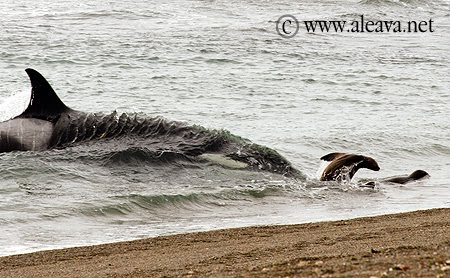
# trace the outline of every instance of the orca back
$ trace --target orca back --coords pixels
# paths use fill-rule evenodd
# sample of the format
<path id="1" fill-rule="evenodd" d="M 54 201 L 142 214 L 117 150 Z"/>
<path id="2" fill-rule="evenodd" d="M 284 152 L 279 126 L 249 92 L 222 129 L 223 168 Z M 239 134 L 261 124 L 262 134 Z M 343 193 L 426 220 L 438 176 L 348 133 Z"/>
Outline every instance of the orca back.
<path id="1" fill-rule="evenodd" d="M 31 95 L 30 102 L 28 106 L 22 114 L 15 118 L 34 118 L 49 121 L 55 123 L 59 118 L 61 114 L 66 112 L 71 111 L 60 99 L 46 79 L 38 72 L 35 70 L 28 68 L 26 71 L 30 79 L 32 90 Z"/>

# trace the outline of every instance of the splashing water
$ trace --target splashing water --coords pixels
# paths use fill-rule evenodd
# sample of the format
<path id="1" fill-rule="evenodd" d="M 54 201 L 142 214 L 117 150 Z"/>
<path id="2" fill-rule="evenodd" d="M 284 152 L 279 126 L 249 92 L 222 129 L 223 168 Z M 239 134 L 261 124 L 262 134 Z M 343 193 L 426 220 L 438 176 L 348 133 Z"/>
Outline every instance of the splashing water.
<path id="1" fill-rule="evenodd" d="M 450 206 L 449 190 L 450 122 L 448 116 L 450 97 L 450 82 L 446 69 L 450 68 L 449 36 L 450 22 L 448 1 L 382 0 L 302 1 L 301 6 L 295 1 L 204 1 L 178 0 L 162 5 L 157 1 L 80 1 L 17 0 L 2 2 L 0 48 L 0 120 L 7 120 L 21 113 L 29 100 L 29 89 L 14 96 L 9 93 L 17 91 L 17 81 L 8 77 L 27 79 L 23 69 L 33 67 L 46 76 L 61 99 L 72 109 L 88 112 L 137 112 L 212 128 L 222 128 L 276 150 L 310 178 L 304 181 L 204 164 L 198 165 L 167 153 L 161 156 L 146 148 L 129 149 L 120 144 L 102 148 L 84 147 L 38 152 L 17 152 L 0 154 L 0 255 L 196 231 L 246 226 L 310 222 Z M 434 19 L 437 28 L 435 33 L 388 34 L 360 33 L 308 33 L 302 28 L 293 39 L 283 39 L 277 34 L 275 21 L 288 11 L 301 20 L 339 19 L 353 20 L 363 13 L 369 18 L 401 21 Z M 327 163 L 316 173 L 322 154 L 336 151 L 371 155 L 381 165 L 379 173 L 360 169 L 351 182 L 410 173 L 415 169 L 424 169 L 432 175 L 430 179 L 405 186 L 380 185 L 376 190 L 356 188 L 334 182 L 324 183 L 317 180 Z"/>
<path id="2" fill-rule="evenodd" d="M 14 94 L 12 94 L 8 97 L 4 98 L 3 102 L 0 105 L 0 122 L 6 121 L 15 117 L 19 115 L 24 112 L 28 105 L 30 101 L 30 95 L 31 97 L 30 91 L 25 91 Z"/>

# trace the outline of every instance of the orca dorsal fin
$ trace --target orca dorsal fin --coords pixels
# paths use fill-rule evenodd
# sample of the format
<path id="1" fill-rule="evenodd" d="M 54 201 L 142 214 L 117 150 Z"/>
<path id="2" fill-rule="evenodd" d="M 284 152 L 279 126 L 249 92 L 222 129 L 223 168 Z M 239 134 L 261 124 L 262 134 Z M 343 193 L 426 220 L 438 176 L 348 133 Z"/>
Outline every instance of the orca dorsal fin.
<path id="1" fill-rule="evenodd" d="M 29 68 L 25 70 L 28 75 L 29 76 L 32 88 L 30 101 L 28 106 L 24 112 L 16 118 L 35 118 L 49 121 L 53 122 L 57 120 L 62 113 L 72 110 L 62 102 L 46 79 L 38 72 L 35 70 Z"/>

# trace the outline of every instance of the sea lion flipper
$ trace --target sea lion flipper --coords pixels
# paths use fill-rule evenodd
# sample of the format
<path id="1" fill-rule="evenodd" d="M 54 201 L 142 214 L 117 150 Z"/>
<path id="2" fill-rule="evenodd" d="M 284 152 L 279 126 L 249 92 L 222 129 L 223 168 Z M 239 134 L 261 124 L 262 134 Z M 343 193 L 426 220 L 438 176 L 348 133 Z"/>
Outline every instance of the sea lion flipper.
<path id="1" fill-rule="evenodd" d="M 321 160 L 328 161 L 332 161 L 337 158 L 342 156 L 346 154 L 344 153 L 330 153 L 320 158 Z"/>

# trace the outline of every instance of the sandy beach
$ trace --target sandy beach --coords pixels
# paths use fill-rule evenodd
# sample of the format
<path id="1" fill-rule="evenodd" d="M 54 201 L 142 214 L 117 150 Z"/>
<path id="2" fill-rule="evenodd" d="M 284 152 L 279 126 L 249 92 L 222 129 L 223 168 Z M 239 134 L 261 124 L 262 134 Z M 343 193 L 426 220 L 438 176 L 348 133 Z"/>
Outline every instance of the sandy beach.
<path id="1" fill-rule="evenodd" d="M 447 208 L 338 221 L 282 226 L 253 227 L 168 236 L 110 244 L 48 251 L 4 257 L 0 257 L 0 277 L 398 277 L 450 277 L 450 209 Z"/>

